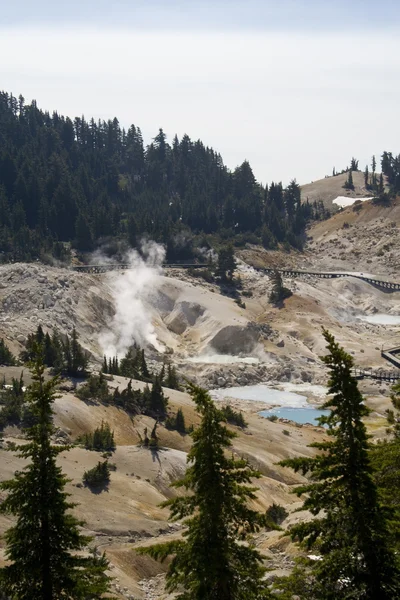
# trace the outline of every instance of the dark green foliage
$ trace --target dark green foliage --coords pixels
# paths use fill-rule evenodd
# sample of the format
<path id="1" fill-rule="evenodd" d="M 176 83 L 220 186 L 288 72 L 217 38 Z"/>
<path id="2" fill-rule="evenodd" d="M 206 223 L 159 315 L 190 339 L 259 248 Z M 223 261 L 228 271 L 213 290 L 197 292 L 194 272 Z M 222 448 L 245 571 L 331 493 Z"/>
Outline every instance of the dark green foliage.
<path id="1" fill-rule="evenodd" d="M 106 451 L 111 452 L 115 450 L 114 432 L 110 428 L 109 424 L 102 422 L 100 428 L 96 428 L 93 433 L 84 434 L 82 437 L 82 441 L 86 449 L 90 450 L 101 451 Z"/>
<path id="2" fill-rule="evenodd" d="M 4 341 L 4 339 L 0 339 L 0 365 L 2 365 L 11 366 L 15 364 L 16 360 L 12 353 L 7 346 Z"/>
<path id="3" fill-rule="evenodd" d="M 84 472 L 83 481 L 89 488 L 93 488 L 95 490 L 102 490 L 108 487 L 110 480 L 110 468 L 107 460 L 103 462 L 99 461 L 97 465 L 91 469 Z"/>
<path id="4" fill-rule="evenodd" d="M 7 565 L 1 569 L 1 587 L 6 596 L 20 600 L 85 600 L 91 598 L 99 598 L 109 589 L 109 579 L 105 574 L 108 565 L 105 558 L 85 557 L 81 554 L 90 540 L 81 534 L 79 529 L 84 524 L 73 517 L 69 510 L 74 506 L 69 501 L 65 489 L 67 480 L 56 463 L 57 456 L 66 449 L 51 445 L 51 437 L 54 432 L 52 406 L 58 381 L 54 379 L 44 382 L 44 368 L 38 351 L 32 369 L 33 384 L 29 387 L 28 398 L 36 424 L 27 430 L 27 442 L 17 448 L 19 455 L 29 461 L 24 469 L 16 473 L 14 479 L 1 483 L 0 488 L 7 493 L 0 506 L 1 512 L 16 517 L 15 523 L 5 534 Z"/>
<path id="5" fill-rule="evenodd" d="M 393 600 L 400 595 L 398 563 L 392 549 L 393 540 L 388 527 L 387 513 L 380 504 L 377 489 L 372 476 L 372 469 L 369 456 L 369 444 L 365 426 L 362 420 L 369 412 L 358 389 L 356 378 L 352 377 L 353 359 L 335 341 L 332 335 L 323 330 L 329 353 L 322 359 L 330 371 L 329 392 L 330 396 L 322 408 L 331 410 L 330 415 L 321 417 L 320 422 L 328 425 L 328 440 L 311 445 L 321 452 L 314 458 L 289 459 L 280 463 L 310 476 L 310 483 L 298 487 L 295 491 L 299 496 L 307 493 L 302 509 L 309 510 L 315 517 L 312 521 L 294 525 L 289 532 L 293 540 L 298 540 L 307 550 L 314 549 L 322 558 L 313 564 L 312 573 L 315 578 L 315 597 L 322 600 L 337 600 L 347 598 Z"/>
<path id="6" fill-rule="evenodd" d="M 31 260 L 53 254 L 59 260 L 68 260 L 71 242 L 79 251 L 89 251 L 106 239 L 122 240 L 134 247 L 144 234 L 167 246 L 167 261 L 174 262 L 194 259 L 193 236 L 197 234 L 217 234 L 223 239 L 258 237 L 264 224 L 279 243 L 294 240 L 299 243 L 305 222 L 313 216 L 308 206 L 296 201 L 294 213 L 287 214 L 282 184 L 273 183 L 267 188 L 256 181 L 249 164 L 246 160 L 232 172 L 224 164 L 221 155 L 200 141 L 193 141 L 185 134 L 180 141 L 176 136 L 170 145 L 163 131 L 161 144 L 159 134 L 145 149 L 140 128 L 132 124 L 126 132 L 116 118 L 98 122 L 80 117 L 73 119 L 40 110 L 35 102 L 15 108 L 15 97 L 1 91 L 0 98 L 0 251 L 5 260 Z"/>
<path id="7" fill-rule="evenodd" d="M 233 249 L 232 245 L 228 245 L 228 246 L 221 248 L 218 254 L 218 261 L 215 272 L 215 275 L 221 278 L 222 281 L 232 281 L 236 267 L 236 263 Z"/>
<path id="8" fill-rule="evenodd" d="M 156 376 L 153 382 L 150 393 L 146 392 L 146 387 L 143 394 L 143 401 L 144 409 L 145 413 L 155 418 L 164 418 L 166 414 L 166 410 L 168 402 L 168 400 L 165 396 L 158 376 Z"/>
<path id="9" fill-rule="evenodd" d="M 167 370 L 167 374 L 164 386 L 170 389 L 180 390 L 181 388 L 175 367 L 170 364 L 168 364 Z"/>
<path id="10" fill-rule="evenodd" d="M 278 416 L 274 414 L 273 414 L 271 415 L 270 415 L 266 417 L 269 421 L 274 422 L 276 422 L 278 420 Z"/>
<path id="11" fill-rule="evenodd" d="M 110 402 L 112 397 L 109 390 L 107 382 L 101 373 L 98 375 L 91 374 L 88 380 L 85 384 L 79 386 L 76 392 L 77 397 L 84 401 L 91 401 L 96 400 L 107 403 Z"/>
<path id="12" fill-rule="evenodd" d="M 343 188 L 351 190 L 354 190 L 354 185 L 353 181 L 352 170 L 350 170 L 348 176 L 348 177 L 343 186 Z"/>
<path id="13" fill-rule="evenodd" d="M 394 535 L 398 553 L 400 550 L 400 437 L 395 437 L 394 439 L 378 443 L 371 448 L 370 456 L 374 474 L 374 479 L 381 497 L 383 503 L 390 508 L 393 512 L 390 525 L 390 531 Z"/>
<path id="14" fill-rule="evenodd" d="M 247 423 L 245 420 L 242 412 L 233 410 L 230 405 L 227 405 L 223 407 L 222 406 L 221 410 L 227 422 L 231 424 L 236 425 L 243 428 L 247 427 Z"/>
<path id="15" fill-rule="evenodd" d="M 277 525 L 279 525 L 285 520 L 289 513 L 286 510 L 283 506 L 274 503 L 267 509 L 266 513 L 269 519 Z"/>
<path id="16" fill-rule="evenodd" d="M 226 428 L 222 412 L 217 409 L 206 391 L 192 385 L 191 393 L 202 419 L 200 426 L 193 433 L 193 444 L 188 456 L 188 468 L 183 479 L 173 484 L 177 488 L 183 488 L 191 493 L 168 501 L 162 505 L 170 508 L 172 519 L 183 520 L 187 527 L 182 539 L 139 549 L 140 554 L 148 554 L 161 561 L 172 555 L 167 574 L 167 589 L 172 592 L 178 588 L 184 590 L 176 597 L 185 600 L 259 600 L 271 598 L 267 583 L 263 578 L 265 572 L 260 554 L 251 542 L 251 535 L 261 527 L 270 523 L 266 518 L 248 507 L 247 502 L 254 499 L 256 489 L 247 485 L 260 474 L 251 468 L 245 460 L 237 460 L 226 454 L 235 435 Z"/>
<path id="17" fill-rule="evenodd" d="M 353 157 L 352 156 L 350 167 L 350 171 L 358 171 L 358 169 L 359 161 Z"/>
<path id="18" fill-rule="evenodd" d="M 124 390 L 120 391 L 118 386 L 114 391 L 111 402 L 115 405 L 121 408 L 127 412 L 132 415 L 139 414 L 141 411 L 145 403 L 144 400 L 144 394 L 139 390 L 132 390 L 132 381 L 130 380 L 127 386 Z"/>
<path id="19" fill-rule="evenodd" d="M 30 414 L 28 409 L 25 404 L 24 406 L 25 400 L 23 373 L 21 373 L 19 380 L 14 378 L 12 380 L 12 389 L 7 389 L 1 392 L 0 399 L 2 406 L 0 414 L 0 429 L 2 429 L 8 425 L 15 425 L 17 426 L 25 424 L 26 418 Z"/>
<path id="20" fill-rule="evenodd" d="M 110 357 L 107 362 L 107 357 L 105 356 L 104 355 L 103 360 L 102 372 L 106 374 L 121 375 L 121 370 L 119 364 L 118 356 Z"/>
<path id="21" fill-rule="evenodd" d="M 141 357 L 140 350 L 137 346 L 132 346 L 127 352 L 124 358 L 120 362 L 120 374 L 125 377 L 128 377 L 139 380 L 142 378 L 141 367 Z"/>
<path id="22" fill-rule="evenodd" d="M 77 377 L 84 377 L 86 373 L 89 356 L 79 343 L 77 333 L 74 327 L 71 338 L 67 335 L 61 337 L 55 330 L 51 338 L 47 332 L 45 335 L 40 324 L 35 334 L 29 334 L 27 340 L 25 349 L 21 352 L 20 357 L 23 362 L 29 362 L 35 358 L 35 348 L 39 345 L 42 347 L 43 359 L 45 366 L 52 368 L 54 373 Z"/>
<path id="23" fill-rule="evenodd" d="M 272 283 L 272 290 L 269 297 L 269 301 L 274 304 L 279 305 L 283 302 L 283 300 L 291 296 L 292 294 L 291 290 L 290 290 L 283 285 L 282 275 L 278 271 L 274 271 L 270 276 Z"/>
<path id="24" fill-rule="evenodd" d="M 183 409 L 178 409 L 177 414 L 171 417 L 171 416 L 167 417 L 165 424 L 165 426 L 169 429 L 177 430 L 178 432 L 183 434 L 187 433 L 184 416 L 182 410 Z"/>

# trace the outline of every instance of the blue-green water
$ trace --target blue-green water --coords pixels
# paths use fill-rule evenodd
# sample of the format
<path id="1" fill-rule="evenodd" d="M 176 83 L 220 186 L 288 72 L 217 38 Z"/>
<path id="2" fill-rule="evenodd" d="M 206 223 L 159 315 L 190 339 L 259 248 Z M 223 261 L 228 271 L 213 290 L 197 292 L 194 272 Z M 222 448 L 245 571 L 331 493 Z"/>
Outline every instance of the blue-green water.
<path id="1" fill-rule="evenodd" d="M 287 419 L 302 424 L 309 423 L 318 425 L 317 418 L 323 415 L 328 415 L 330 411 L 326 410 L 321 410 L 313 408 L 278 407 L 269 410 L 261 411 L 259 414 L 264 417 L 275 415 L 279 418 Z"/>

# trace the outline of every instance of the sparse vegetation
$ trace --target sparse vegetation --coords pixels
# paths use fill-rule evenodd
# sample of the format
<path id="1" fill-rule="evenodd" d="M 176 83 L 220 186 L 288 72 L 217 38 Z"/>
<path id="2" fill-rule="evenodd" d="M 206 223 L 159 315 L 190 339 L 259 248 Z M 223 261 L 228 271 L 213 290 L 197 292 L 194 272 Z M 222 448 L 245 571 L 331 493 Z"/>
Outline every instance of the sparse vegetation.
<path id="1" fill-rule="evenodd" d="M 103 489 L 107 487 L 110 481 L 110 468 L 107 460 L 103 462 L 99 461 L 96 466 L 89 470 L 84 472 L 83 479 L 84 484 L 90 488 L 97 489 Z"/>
<path id="2" fill-rule="evenodd" d="M 279 525 L 285 520 L 289 513 L 288 512 L 284 507 L 278 504 L 273 503 L 267 510 L 266 513 L 269 519 L 270 519 L 277 525 Z"/>
<path id="3" fill-rule="evenodd" d="M 86 449 L 90 450 L 111 452 L 115 450 L 114 432 L 110 428 L 109 424 L 102 422 L 100 428 L 96 428 L 94 432 L 85 434 L 82 437 L 82 442 Z"/>
<path id="4" fill-rule="evenodd" d="M 291 296 L 292 294 L 291 290 L 285 287 L 283 283 L 282 277 L 279 271 L 274 271 L 270 276 L 272 283 L 272 290 L 269 297 L 269 301 L 274 304 L 278 305 L 282 303 L 285 299 Z"/>
<path id="5" fill-rule="evenodd" d="M 187 433 L 184 416 L 182 409 L 178 409 L 176 415 L 167 417 L 165 425 L 168 429 L 176 430 L 183 434 Z"/>
<path id="6" fill-rule="evenodd" d="M 0 340 L 0 365 L 4 365 L 9 366 L 15 365 L 16 361 L 16 360 L 14 356 L 5 343 L 3 338 L 1 339 Z"/>
<path id="7" fill-rule="evenodd" d="M 231 406 L 227 405 L 223 407 L 222 406 L 221 411 L 225 418 L 228 423 L 244 428 L 247 427 L 247 423 L 244 418 L 242 411 L 235 411 Z"/>

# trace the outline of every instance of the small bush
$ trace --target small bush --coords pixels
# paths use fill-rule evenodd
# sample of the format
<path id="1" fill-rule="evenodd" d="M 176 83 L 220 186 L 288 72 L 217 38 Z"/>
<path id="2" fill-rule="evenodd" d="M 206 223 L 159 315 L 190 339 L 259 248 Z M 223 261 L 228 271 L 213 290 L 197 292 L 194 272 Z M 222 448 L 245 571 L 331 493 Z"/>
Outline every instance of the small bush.
<path id="1" fill-rule="evenodd" d="M 86 383 L 77 389 L 76 393 L 77 397 L 83 401 L 98 400 L 104 402 L 110 402 L 112 398 L 108 388 L 107 382 L 102 373 L 98 375 L 91 375 Z"/>
<path id="2" fill-rule="evenodd" d="M 242 412 L 233 410 L 229 405 L 224 406 L 220 409 L 228 423 L 244 428 L 247 427 L 247 423 L 245 420 Z"/>
<path id="3" fill-rule="evenodd" d="M 187 432 L 183 412 L 179 408 L 176 415 L 167 417 L 165 424 L 166 428 L 172 430 L 176 430 L 181 433 L 184 434 Z"/>
<path id="4" fill-rule="evenodd" d="M 86 449 L 90 450 L 101 451 L 106 451 L 111 452 L 115 450 L 114 432 L 110 428 L 109 424 L 102 422 L 100 428 L 96 428 L 93 433 L 84 434 L 82 437 L 82 441 Z"/>
<path id="5" fill-rule="evenodd" d="M 0 365 L 11 366 L 15 365 L 16 361 L 16 360 L 14 356 L 9 349 L 5 343 L 3 338 L 1 338 L 0 341 Z"/>
<path id="6" fill-rule="evenodd" d="M 290 432 L 289 431 L 285 429 L 284 431 L 283 429 L 283 434 L 287 436 L 290 436 Z"/>
<path id="7" fill-rule="evenodd" d="M 278 420 L 278 416 L 274 414 L 267 416 L 267 419 L 272 422 L 276 422 Z"/>
<path id="8" fill-rule="evenodd" d="M 93 468 L 85 472 L 83 476 L 83 481 L 86 486 L 93 488 L 103 488 L 109 485 L 110 479 L 110 469 L 108 461 L 102 462 L 99 461 L 97 465 Z"/>
<path id="9" fill-rule="evenodd" d="M 266 513 L 269 518 L 275 523 L 279 525 L 283 522 L 288 515 L 289 514 L 283 506 L 274 503 L 267 509 Z"/>

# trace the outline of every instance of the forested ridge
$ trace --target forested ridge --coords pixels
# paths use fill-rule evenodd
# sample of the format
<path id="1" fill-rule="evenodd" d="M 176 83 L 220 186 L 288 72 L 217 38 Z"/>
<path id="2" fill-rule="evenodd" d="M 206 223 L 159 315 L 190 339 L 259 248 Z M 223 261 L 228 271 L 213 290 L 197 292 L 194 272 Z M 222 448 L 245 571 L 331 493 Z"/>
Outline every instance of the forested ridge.
<path id="1" fill-rule="evenodd" d="M 29 260 L 49 254 L 61 259 L 68 258 L 68 241 L 80 251 L 89 251 L 110 240 L 121 240 L 134 247 L 143 234 L 167 245 L 167 260 L 184 260 L 193 257 L 193 245 L 201 245 L 199 238 L 212 234 L 222 241 L 232 238 L 238 244 L 248 241 L 261 242 L 268 248 L 281 243 L 300 248 L 307 219 L 325 217 L 322 205 L 300 204 L 300 186 L 293 180 L 285 190 L 280 182 L 264 186 L 257 182 L 247 160 L 232 172 L 225 166 L 220 154 L 199 141 L 192 141 L 187 134 L 179 140 L 176 135 L 170 145 L 162 128 L 149 145 L 145 148 L 140 128 L 132 124 L 127 131 L 121 127 L 117 119 L 106 121 L 87 120 L 83 117 L 72 119 L 40 110 L 35 101 L 25 105 L 24 98 L 0 92 L 0 261 Z"/>

